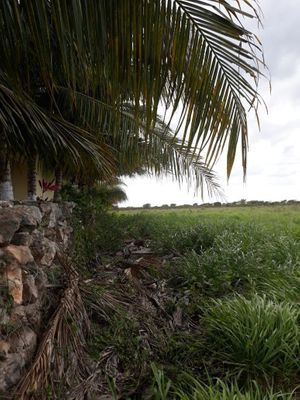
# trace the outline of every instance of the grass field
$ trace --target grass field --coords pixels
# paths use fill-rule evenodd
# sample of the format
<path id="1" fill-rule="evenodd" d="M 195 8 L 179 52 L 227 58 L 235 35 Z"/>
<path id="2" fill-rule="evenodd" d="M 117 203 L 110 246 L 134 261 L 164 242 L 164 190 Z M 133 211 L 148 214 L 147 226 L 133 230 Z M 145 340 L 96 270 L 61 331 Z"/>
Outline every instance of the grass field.
<path id="1" fill-rule="evenodd" d="M 171 226 L 176 225 L 183 227 L 196 224 L 201 221 L 211 222 L 230 221 L 228 222 L 239 221 L 245 223 L 252 222 L 274 229 L 278 231 L 282 230 L 290 232 L 294 236 L 300 238 L 300 205 L 281 205 L 283 206 L 229 207 L 196 207 L 168 209 L 140 209 L 130 210 L 122 209 L 117 213 L 121 215 L 143 216 L 147 215 L 149 219 L 154 218 L 163 218 L 163 221 L 171 224 Z"/>
<path id="2" fill-rule="evenodd" d="M 251 400 L 296 399 L 300 373 L 300 206 L 295 206 L 265 207 L 200 208 L 172 210 L 160 210 L 120 211 L 110 214 L 104 214 L 78 237 L 79 248 L 85 250 L 87 255 L 101 253 L 114 273 L 120 263 L 114 255 L 122 248 L 125 239 L 142 239 L 154 252 L 143 274 L 132 280 L 118 276 L 110 279 L 109 293 L 117 297 L 122 294 L 131 305 L 119 312 L 116 307 L 104 324 L 94 323 L 95 333 L 90 343 L 92 355 L 97 360 L 108 349 L 114 349 L 118 373 L 126 376 L 125 383 L 118 380 L 117 375 L 108 375 L 116 398 L 139 399 Z M 149 292 L 156 305 L 156 310 L 142 306 L 148 302 L 144 294 Z"/>

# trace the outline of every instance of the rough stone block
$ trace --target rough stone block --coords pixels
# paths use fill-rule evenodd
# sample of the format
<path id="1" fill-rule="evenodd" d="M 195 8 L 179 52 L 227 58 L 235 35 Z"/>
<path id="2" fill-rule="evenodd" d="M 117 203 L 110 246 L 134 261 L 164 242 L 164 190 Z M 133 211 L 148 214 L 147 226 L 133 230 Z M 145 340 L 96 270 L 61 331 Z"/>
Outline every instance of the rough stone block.
<path id="1" fill-rule="evenodd" d="M 28 231 L 30 232 L 36 228 L 40 224 L 42 220 L 42 216 L 41 212 L 39 208 L 35 206 L 31 206 L 20 205 L 13 207 L 13 209 L 16 214 L 21 216 L 21 222 L 20 226 L 23 232 L 24 231 Z"/>
<path id="2" fill-rule="evenodd" d="M 12 244 L 20 246 L 30 246 L 31 242 L 31 236 L 29 232 L 19 232 L 15 233 L 11 241 L 11 245 Z"/>
<path id="3" fill-rule="evenodd" d="M 16 265 L 11 264 L 7 268 L 4 274 L 4 278 L 7 282 L 10 295 L 13 297 L 14 303 L 15 304 L 22 304 L 23 298 L 23 290 L 22 275 L 22 271 L 19 265 L 15 264 Z"/>
<path id="4" fill-rule="evenodd" d="M 34 259 L 31 252 L 29 247 L 27 246 L 19 246 L 13 245 L 11 244 L 5 248 L 5 251 L 7 258 L 17 262 L 20 264 L 25 265 L 29 263 L 34 261 Z"/>
<path id="5" fill-rule="evenodd" d="M 32 275 L 23 273 L 23 303 L 26 304 L 31 304 L 36 302 L 38 298 L 38 291 L 36 286 L 34 277 Z"/>
<path id="6" fill-rule="evenodd" d="M 32 235 L 32 239 L 31 250 L 33 255 L 36 262 L 41 265 L 50 266 L 54 259 L 57 251 L 57 246 L 55 242 L 50 240 L 45 237 L 44 237 L 43 233 L 37 230 L 35 230 Z"/>
<path id="7" fill-rule="evenodd" d="M 21 220 L 21 216 L 16 214 L 12 208 L 0 208 L 0 246 L 4 246 L 10 243 L 11 240 L 14 235 L 18 230 L 20 228 Z"/>
<path id="8" fill-rule="evenodd" d="M 12 387 L 20 380 L 22 369 L 25 365 L 25 361 L 22 355 L 14 353 L 10 354 L 8 352 L 6 359 L 0 363 L 0 392 L 6 392 Z"/>
<path id="9" fill-rule="evenodd" d="M 11 352 L 24 354 L 25 361 L 28 361 L 32 356 L 36 348 L 37 340 L 37 336 L 35 332 L 29 327 L 25 326 L 21 328 L 11 336 L 10 341 L 10 346 L 11 346 L 10 350 Z"/>

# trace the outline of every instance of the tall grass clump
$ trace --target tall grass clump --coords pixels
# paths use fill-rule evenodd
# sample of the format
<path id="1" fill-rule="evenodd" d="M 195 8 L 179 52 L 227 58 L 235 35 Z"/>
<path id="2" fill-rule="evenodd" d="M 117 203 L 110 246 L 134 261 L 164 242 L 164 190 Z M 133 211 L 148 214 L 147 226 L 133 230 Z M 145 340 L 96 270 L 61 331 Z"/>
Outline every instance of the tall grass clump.
<path id="1" fill-rule="evenodd" d="M 175 398 L 179 400 L 291 400 L 294 398 L 293 394 L 275 393 L 272 389 L 266 390 L 258 385 L 255 381 L 250 384 L 248 389 L 244 390 L 241 390 L 236 382 L 229 383 L 218 380 L 215 384 L 211 383 L 207 385 L 200 382 L 194 379 L 191 379 L 190 388 L 187 394 L 186 390 L 177 390 Z"/>
<path id="2" fill-rule="evenodd" d="M 299 372 L 300 340 L 299 318 L 300 312 L 296 306 L 283 302 L 279 303 L 269 300 L 265 297 L 255 296 L 249 300 L 242 296 L 237 297 L 214 300 L 208 308 L 204 317 L 203 323 L 207 330 L 208 345 L 216 362 L 222 364 L 228 373 L 233 373 L 247 380 L 255 379 L 262 379 L 267 382 L 277 381 L 282 383 L 293 381 Z"/>
<path id="3" fill-rule="evenodd" d="M 199 252 L 193 249 L 185 254 L 173 268 L 170 272 L 172 285 L 193 293 L 193 296 L 212 297 L 222 297 L 231 293 L 238 293 L 246 295 L 257 293 L 266 293 L 271 298 L 282 300 L 286 298 L 295 302 L 300 302 L 300 244 L 292 238 L 284 235 L 271 235 L 261 227 L 250 224 L 241 224 L 237 226 L 223 229 L 213 239 L 211 246 Z"/>
<path id="4" fill-rule="evenodd" d="M 167 230 L 163 236 L 162 234 L 159 241 L 157 244 L 162 252 L 173 252 L 178 253 L 183 255 L 190 251 L 194 251 L 200 254 L 204 251 L 212 247 L 215 239 L 218 234 L 219 234 L 223 227 L 215 224 L 205 223 L 199 223 L 195 226 L 191 226 L 173 230 Z"/>
<path id="5" fill-rule="evenodd" d="M 176 400 L 292 400 L 296 398 L 295 395 L 297 388 L 292 392 L 286 393 L 274 391 L 272 388 L 266 388 L 255 381 L 251 381 L 246 388 L 241 389 L 236 380 L 229 381 L 229 382 L 218 379 L 216 380 L 209 379 L 209 383 L 206 384 L 187 374 L 183 375 L 181 382 L 179 385 L 174 384 L 166 375 L 164 371 L 152 364 L 153 380 L 151 393 L 144 398 L 156 400 L 165 400 L 169 399 Z"/>

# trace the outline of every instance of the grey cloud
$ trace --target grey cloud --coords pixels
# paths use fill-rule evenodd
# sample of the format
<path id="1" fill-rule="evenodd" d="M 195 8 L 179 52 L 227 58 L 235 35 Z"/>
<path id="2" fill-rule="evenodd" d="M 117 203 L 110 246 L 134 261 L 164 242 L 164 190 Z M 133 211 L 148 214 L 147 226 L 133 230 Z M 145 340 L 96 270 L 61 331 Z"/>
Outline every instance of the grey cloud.
<path id="1" fill-rule="evenodd" d="M 300 2 L 297 0 L 265 0 L 260 2 L 264 13 L 264 28 L 260 33 L 265 51 L 266 60 L 274 79 L 290 75 L 294 73 L 296 66 L 300 64 L 300 54 L 299 50 L 300 36 L 299 22 L 300 12 Z"/>

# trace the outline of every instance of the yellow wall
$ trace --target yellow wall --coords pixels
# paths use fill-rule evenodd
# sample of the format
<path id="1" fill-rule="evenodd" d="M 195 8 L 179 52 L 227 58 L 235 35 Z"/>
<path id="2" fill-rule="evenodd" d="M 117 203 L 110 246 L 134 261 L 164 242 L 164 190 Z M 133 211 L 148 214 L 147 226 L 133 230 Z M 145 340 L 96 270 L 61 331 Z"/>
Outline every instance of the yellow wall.
<path id="1" fill-rule="evenodd" d="M 11 169 L 12 180 L 14 195 L 15 200 L 23 200 L 27 199 L 27 176 L 28 168 L 26 162 L 21 162 L 23 163 L 18 163 L 12 164 Z M 36 180 L 37 190 L 37 196 L 41 197 L 42 193 L 38 180 L 42 180 L 43 178 L 47 181 L 51 181 L 55 175 L 53 174 L 43 172 L 38 166 L 37 171 L 37 176 Z M 46 192 L 44 196 L 49 198 L 47 199 L 52 199 L 54 192 Z"/>

